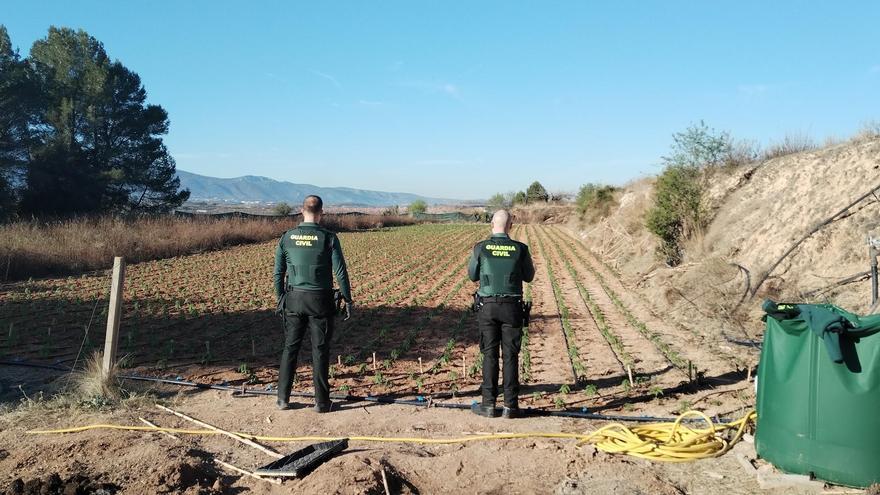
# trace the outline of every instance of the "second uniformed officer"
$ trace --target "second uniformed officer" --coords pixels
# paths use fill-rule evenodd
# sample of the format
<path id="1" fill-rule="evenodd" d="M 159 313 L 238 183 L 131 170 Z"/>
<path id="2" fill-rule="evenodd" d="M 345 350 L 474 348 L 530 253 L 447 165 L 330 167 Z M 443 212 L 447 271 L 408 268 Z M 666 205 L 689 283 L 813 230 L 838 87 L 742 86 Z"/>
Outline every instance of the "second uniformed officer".
<path id="1" fill-rule="evenodd" d="M 472 411 L 480 416 L 497 417 L 495 406 L 498 394 L 499 346 L 503 349 L 503 381 L 504 401 L 503 418 L 513 418 L 521 416 L 518 406 L 519 386 L 519 369 L 518 356 L 521 348 L 522 330 L 526 310 L 523 303 L 522 282 L 532 282 L 535 272 L 534 266 L 527 245 L 510 238 L 508 234 L 512 225 L 512 218 L 506 210 L 497 210 L 492 219 L 492 237 L 476 244 L 467 269 L 470 280 L 481 283 L 475 298 L 480 336 L 480 348 L 483 355 L 482 372 L 483 376 L 481 404 L 473 406 Z"/>
<path id="2" fill-rule="evenodd" d="M 305 198 L 302 209 L 303 222 L 282 236 L 276 249 L 275 260 L 274 281 L 279 310 L 284 315 L 285 337 L 279 373 L 277 405 L 279 409 L 287 409 L 300 346 L 308 328 L 312 347 L 313 375 L 315 399 L 315 410 L 321 413 L 330 412 L 332 404 L 329 395 L 329 348 L 334 328 L 335 305 L 333 286 L 334 273 L 339 286 L 340 295 L 346 302 L 346 320 L 350 315 L 352 303 L 349 279 L 340 243 L 336 235 L 320 226 L 323 204 L 320 197 L 311 195 Z"/>

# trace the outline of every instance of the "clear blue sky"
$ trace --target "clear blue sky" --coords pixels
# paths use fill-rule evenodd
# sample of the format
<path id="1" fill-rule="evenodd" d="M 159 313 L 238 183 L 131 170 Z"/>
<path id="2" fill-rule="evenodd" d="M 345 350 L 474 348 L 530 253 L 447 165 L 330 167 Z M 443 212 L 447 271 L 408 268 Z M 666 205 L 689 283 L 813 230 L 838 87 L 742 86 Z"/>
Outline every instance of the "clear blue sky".
<path id="1" fill-rule="evenodd" d="M 700 119 L 737 137 L 765 143 L 795 131 L 819 138 L 851 135 L 867 120 L 880 119 L 880 2 L 737 1 L 525 2 L 416 1 L 382 2 L 81 1 L 0 0 L 0 19 L 24 54 L 51 24 L 84 29 L 104 43 L 108 53 L 141 75 L 151 100 L 169 110 L 172 126 L 166 140 L 181 169 L 222 178 L 250 174 L 297 182 L 418 193 L 441 197 L 482 198 L 494 192 L 521 189 L 536 178 L 551 190 L 573 190 L 587 181 L 619 183 L 658 171 L 659 157 L 667 151 L 671 134 Z"/>

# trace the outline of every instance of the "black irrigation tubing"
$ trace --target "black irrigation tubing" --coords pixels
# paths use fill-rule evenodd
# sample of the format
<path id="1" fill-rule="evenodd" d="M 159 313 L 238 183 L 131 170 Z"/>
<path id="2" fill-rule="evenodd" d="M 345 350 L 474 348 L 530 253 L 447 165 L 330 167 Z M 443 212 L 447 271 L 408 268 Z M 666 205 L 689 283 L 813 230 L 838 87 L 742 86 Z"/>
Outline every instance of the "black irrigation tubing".
<path id="1" fill-rule="evenodd" d="M 528 417 L 553 417 L 621 422 L 674 422 L 677 418 L 665 417 L 609 415 L 585 412 L 586 408 L 581 411 L 550 411 L 542 409 L 525 408 L 522 412 Z M 370 402 L 380 404 L 390 404 L 463 410 L 471 409 L 471 405 L 454 403 L 435 402 L 421 398 L 415 400 L 394 398 L 382 396 L 359 396 L 331 394 L 331 398 L 351 402 Z M 177 379 L 169 379 L 132 375 L 120 375 L 119 378 L 128 380 L 143 381 L 173 385 L 232 392 L 237 392 L 241 394 L 267 395 L 276 396 L 275 390 L 255 389 L 224 385 L 215 385 Z M 66 367 L 36 363 L 20 360 L 14 361 L 0 360 L 0 365 L 29 367 L 68 372 L 81 372 Z M 315 394 L 306 392 L 292 392 L 291 396 L 313 398 Z M 717 424 L 727 424 L 734 420 L 716 417 L 714 419 Z M 702 420 L 685 418 L 682 422 L 691 423 L 702 422 Z"/>

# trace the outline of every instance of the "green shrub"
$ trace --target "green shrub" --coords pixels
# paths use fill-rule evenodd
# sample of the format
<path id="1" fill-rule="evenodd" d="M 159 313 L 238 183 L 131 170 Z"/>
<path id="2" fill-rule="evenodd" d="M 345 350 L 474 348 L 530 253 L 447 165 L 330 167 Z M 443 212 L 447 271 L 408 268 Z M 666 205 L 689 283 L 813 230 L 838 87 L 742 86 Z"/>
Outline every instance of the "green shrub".
<path id="1" fill-rule="evenodd" d="M 707 218 L 703 202 L 704 192 L 704 169 L 711 167 L 718 167 L 731 163 L 731 157 L 736 154 L 733 142 L 728 133 L 714 131 L 701 121 L 682 132 L 673 134 L 673 142 L 670 155 L 662 158 L 665 168 L 658 178 L 655 187 L 654 204 L 647 214 L 646 225 L 649 230 L 660 238 L 659 253 L 671 267 L 680 264 L 683 258 L 681 242 L 705 227 Z"/>
<path id="2" fill-rule="evenodd" d="M 662 158 L 662 162 L 667 166 L 675 165 L 699 168 L 726 165 L 734 149 L 733 141 L 727 132 L 717 132 L 701 121 L 697 124 L 693 124 L 683 132 L 673 134 L 673 142 L 670 155 Z"/>
<path id="3" fill-rule="evenodd" d="M 496 193 L 488 199 L 487 204 L 488 207 L 493 210 L 503 209 L 509 206 L 508 202 L 504 195 L 500 193 Z"/>
<path id="4" fill-rule="evenodd" d="M 666 167 L 657 180 L 655 187 L 654 205 L 647 213 L 646 226 L 654 234 L 659 237 L 661 242 L 658 251 L 670 266 L 675 266 L 681 263 L 683 255 L 680 243 L 694 232 L 704 227 L 705 219 L 703 204 L 703 187 L 701 183 L 701 171 L 697 166 L 671 165 Z"/>
<path id="5" fill-rule="evenodd" d="M 527 197 L 526 193 L 522 191 L 518 191 L 513 195 L 512 202 L 513 205 L 523 205 L 527 203 Z"/>
<path id="6" fill-rule="evenodd" d="M 287 202 L 281 202 L 274 206 L 273 211 L 274 214 L 280 216 L 288 216 L 292 214 L 293 209 Z"/>
<path id="7" fill-rule="evenodd" d="M 421 200 L 415 200 L 409 205 L 408 210 L 411 215 L 416 214 L 422 214 L 426 213 L 427 209 L 427 205 L 425 201 Z"/>
<path id="8" fill-rule="evenodd" d="M 588 183 L 580 188 L 575 200 L 577 207 L 582 219 L 592 222 L 609 215 L 617 203 L 615 195 L 619 188 L 609 185 Z"/>
<path id="9" fill-rule="evenodd" d="M 525 194 L 527 199 L 528 203 L 541 202 L 547 202 L 549 199 L 549 194 L 541 183 L 535 180 L 527 189 Z"/>

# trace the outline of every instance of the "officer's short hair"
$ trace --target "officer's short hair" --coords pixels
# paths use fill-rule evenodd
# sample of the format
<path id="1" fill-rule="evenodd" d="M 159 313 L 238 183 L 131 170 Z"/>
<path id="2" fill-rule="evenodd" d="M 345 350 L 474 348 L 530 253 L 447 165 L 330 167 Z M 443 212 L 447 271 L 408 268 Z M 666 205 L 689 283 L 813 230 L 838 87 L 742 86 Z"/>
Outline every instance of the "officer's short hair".
<path id="1" fill-rule="evenodd" d="M 321 213 L 323 208 L 323 201 L 319 196 L 315 195 L 308 195 L 304 200 L 302 208 L 304 212 L 307 212 L 313 214 Z"/>
<path id="2" fill-rule="evenodd" d="M 493 227 L 503 228 L 508 225 L 512 221 L 512 217 L 508 211 L 504 209 L 498 209 L 493 215 L 492 219 L 492 223 Z"/>

